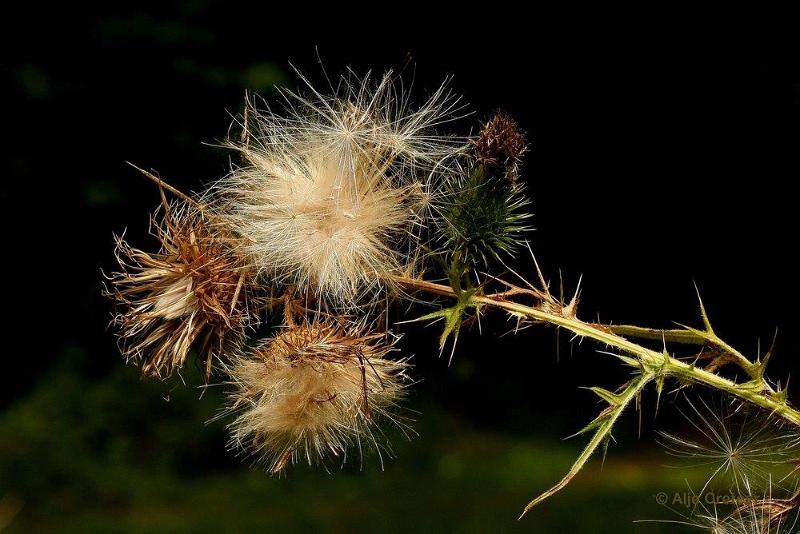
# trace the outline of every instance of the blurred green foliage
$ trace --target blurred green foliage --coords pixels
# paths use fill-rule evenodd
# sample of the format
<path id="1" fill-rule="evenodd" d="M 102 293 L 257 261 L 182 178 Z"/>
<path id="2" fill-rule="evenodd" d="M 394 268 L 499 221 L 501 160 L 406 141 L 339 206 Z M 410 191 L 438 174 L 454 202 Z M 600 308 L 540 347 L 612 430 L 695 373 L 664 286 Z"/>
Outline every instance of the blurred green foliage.
<path id="1" fill-rule="evenodd" d="M 222 532 L 378 532 L 637 532 L 635 519 L 672 517 L 653 497 L 659 491 L 681 491 L 683 472 L 661 468 L 650 459 L 616 456 L 602 468 L 598 459 L 571 489 L 517 522 L 518 509 L 535 493 L 557 479 L 573 459 L 577 443 L 552 444 L 535 439 L 514 438 L 468 427 L 465 422 L 422 402 L 413 407 L 425 414 L 417 426 L 419 436 L 410 441 L 393 435 L 397 459 L 386 459 L 382 471 L 378 457 L 367 457 L 362 469 L 358 458 L 351 458 L 340 471 L 336 465 L 328 471 L 297 466 L 284 478 L 274 478 L 237 461 L 232 452 L 225 452 L 224 422 L 205 423 L 215 415 L 222 387 L 201 388 L 197 372 L 183 377 L 187 385 L 141 380 L 134 367 L 118 365 L 105 377 L 90 379 L 85 371 L 86 354 L 72 347 L 28 395 L 0 414 L 0 495 L 22 504 L 8 532 Z M 667 532 L 666 527 L 658 524 L 648 531 Z"/>

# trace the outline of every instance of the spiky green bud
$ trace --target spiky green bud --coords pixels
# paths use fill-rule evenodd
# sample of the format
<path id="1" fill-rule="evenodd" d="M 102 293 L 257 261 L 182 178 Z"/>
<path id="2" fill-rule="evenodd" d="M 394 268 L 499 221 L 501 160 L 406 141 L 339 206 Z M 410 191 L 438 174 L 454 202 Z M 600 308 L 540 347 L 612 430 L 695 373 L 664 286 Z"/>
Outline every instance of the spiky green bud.
<path id="1" fill-rule="evenodd" d="M 499 114 L 484 125 L 480 133 L 472 143 L 473 148 L 461 174 L 451 179 L 446 185 L 440 217 L 445 249 L 451 253 L 460 255 L 465 263 L 472 266 L 487 265 L 491 259 L 513 252 L 524 231 L 528 229 L 525 223 L 529 215 L 525 210 L 529 202 L 524 195 L 522 185 L 517 181 L 522 155 L 527 151 L 527 142 L 514 121 L 505 115 Z"/>

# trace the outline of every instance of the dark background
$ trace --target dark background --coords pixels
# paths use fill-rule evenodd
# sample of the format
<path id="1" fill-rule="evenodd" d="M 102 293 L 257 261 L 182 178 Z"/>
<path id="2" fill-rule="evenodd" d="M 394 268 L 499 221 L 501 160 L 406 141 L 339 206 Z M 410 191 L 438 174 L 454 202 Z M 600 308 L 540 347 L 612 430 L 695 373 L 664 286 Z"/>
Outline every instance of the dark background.
<path id="1" fill-rule="evenodd" d="M 645 396 L 641 439 L 633 414 L 622 420 L 604 469 L 596 459 L 574 485 L 518 523 L 513 519 L 527 500 L 556 481 L 569 466 L 581 442 L 560 440 L 589 421 L 600 406 L 581 386 L 616 387 L 627 375 L 611 358 L 596 353 L 589 342 L 573 347 L 546 329 L 499 338 L 509 327 L 488 317 L 483 335 L 466 334 L 451 366 L 436 354 L 436 330 L 407 327 L 404 347 L 414 358 L 419 383 L 410 402 L 420 437 L 396 441 L 396 455 L 382 470 L 374 457 L 331 474 L 298 466 L 284 479 L 273 479 L 238 462 L 225 448 L 224 421 L 209 424 L 221 395 L 217 388 L 198 401 L 200 379 L 190 372 L 186 385 L 140 381 L 134 368 L 124 366 L 108 326 L 112 306 L 100 297 L 101 269 L 114 269 L 112 233 L 126 229 L 133 244 L 148 247 L 147 214 L 157 203 L 157 191 L 124 161 L 153 169 L 183 190 L 197 190 L 227 171 L 231 154 L 212 145 L 225 136 L 247 88 L 271 100 L 275 85 L 297 86 L 289 62 L 319 81 L 319 54 L 328 72 L 405 69 L 421 98 L 449 75 L 476 114 L 457 125 L 465 132 L 500 107 L 515 116 L 528 133 L 533 147 L 524 164 L 537 227 L 531 238 L 538 260 L 557 285 L 559 270 L 569 291 L 584 274 L 583 317 L 660 326 L 698 322 L 693 280 L 698 284 L 718 333 L 752 356 L 780 328 L 771 377 L 782 379 L 798 372 L 796 228 L 800 89 L 800 65 L 794 42 L 737 30 L 729 34 L 665 23 L 663 28 L 628 29 L 624 25 L 520 15 L 499 9 L 468 20 L 428 20 L 428 15 L 382 23 L 293 17 L 210 1 L 166 3 L 156 10 L 114 6 L 56 11 L 38 6 L 5 19 L 0 59 L 3 115 L 0 195 L 5 248 L 2 276 L 6 323 L 0 394 L 0 524 L 17 531 L 427 531 L 654 532 L 666 527 L 630 523 L 637 519 L 675 518 L 652 498 L 656 492 L 685 489 L 682 473 L 666 469 L 652 439 L 654 398 Z M 655 427 L 677 425 L 668 408 L 660 411 Z"/>

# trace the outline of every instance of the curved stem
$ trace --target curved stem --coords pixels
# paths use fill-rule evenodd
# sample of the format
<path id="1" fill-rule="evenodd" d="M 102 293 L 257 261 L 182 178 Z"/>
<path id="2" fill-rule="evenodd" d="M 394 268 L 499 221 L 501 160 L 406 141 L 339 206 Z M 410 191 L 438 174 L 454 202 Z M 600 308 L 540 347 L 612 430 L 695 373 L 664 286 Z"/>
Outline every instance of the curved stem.
<path id="1" fill-rule="evenodd" d="M 475 295 L 470 298 L 470 302 L 477 306 L 488 306 L 503 310 L 517 317 L 527 318 L 566 329 L 581 337 L 586 337 L 635 357 L 641 366 L 654 372 L 699 384 L 730 394 L 749 403 L 762 407 L 794 425 L 800 428 L 800 412 L 789 405 L 785 398 L 778 397 L 773 392 L 764 390 L 760 384 L 734 382 L 717 374 L 678 359 L 665 352 L 658 352 L 628 340 L 615 332 L 613 327 L 602 325 L 586 323 L 572 316 L 566 316 L 537 308 L 489 296 Z M 409 290 L 421 291 L 453 298 L 457 297 L 453 289 L 448 286 L 423 280 L 398 276 L 393 276 L 392 281 Z"/>

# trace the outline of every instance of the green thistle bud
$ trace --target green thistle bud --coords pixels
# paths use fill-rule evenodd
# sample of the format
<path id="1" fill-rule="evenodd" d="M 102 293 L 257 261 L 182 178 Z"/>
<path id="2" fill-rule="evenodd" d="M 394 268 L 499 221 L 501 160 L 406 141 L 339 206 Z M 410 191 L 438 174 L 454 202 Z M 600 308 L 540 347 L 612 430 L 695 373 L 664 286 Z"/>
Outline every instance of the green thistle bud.
<path id="1" fill-rule="evenodd" d="M 481 265 L 486 266 L 490 260 L 513 252 L 523 232 L 530 228 L 524 223 L 531 215 L 524 210 L 529 203 L 523 192 L 523 186 L 517 181 L 522 157 L 528 146 L 515 121 L 506 115 L 498 114 L 484 125 L 478 137 L 472 141 L 473 149 L 462 171 L 446 184 L 444 198 L 440 212 L 440 224 L 444 241 L 444 248 L 451 253 L 460 255 L 467 264 L 474 266 Z"/>

